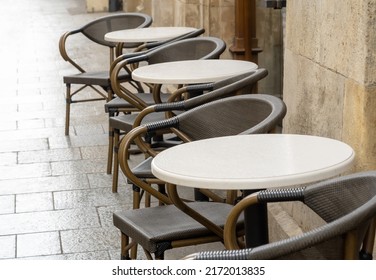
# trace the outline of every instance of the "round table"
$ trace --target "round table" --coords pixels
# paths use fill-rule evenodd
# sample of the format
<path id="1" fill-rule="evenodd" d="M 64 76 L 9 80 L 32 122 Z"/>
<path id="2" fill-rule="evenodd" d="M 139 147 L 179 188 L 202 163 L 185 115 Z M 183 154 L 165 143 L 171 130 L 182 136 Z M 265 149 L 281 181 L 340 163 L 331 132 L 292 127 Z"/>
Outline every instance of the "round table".
<path id="1" fill-rule="evenodd" d="M 139 43 L 159 41 L 167 40 L 176 37 L 189 33 L 198 29 L 190 27 L 146 27 L 148 28 L 129 29 L 110 32 L 105 34 L 105 40 L 107 41 L 119 43 Z"/>
<path id="2" fill-rule="evenodd" d="M 196 141 L 170 148 L 157 155 L 152 162 L 152 172 L 158 178 L 171 183 L 192 187 L 197 187 L 217 189 L 255 189 L 288 186 L 313 182 L 335 176 L 343 172 L 352 164 L 355 154 L 352 148 L 343 142 L 328 138 L 306 135 L 274 134 L 228 136 Z"/>
<path id="3" fill-rule="evenodd" d="M 140 67 L 136 69 L 132 73 L 132 78 L 137 81 L 155 84 L 194 84 L 199 83 L 214 82 L 250 71 L 257 69 L 258 65 L 249 61 L 225 59 L 205 59 L 201 60 L 188 60 L 160 63 L 158 63 Z"/>
<path id="4" fill-rule="evenodd" d="M 328 138 L 308 135 L 274 134 L 261 134 L 259 135 L 243 135 L 223 137 L 201 140 L 179 145 L 165 150 L 158 154 L 152 161 L 152 173 L 158 178 L 171 184 L 197 188 L 234 190 L 247 190 L 251 192 L 262 189 L 289 186 L 310 183 L 339 175 L 351 167 L 355 156 L 354 150 L 348 145 L 340 141 Z M 253 225 L 257 223 L 257 227 L 248 228 L 246 223 L 247 246 L 252 247 L 268 242 L 267 214 L 266 205 L 246 210 L 245 222 L 252 216 Z"/>

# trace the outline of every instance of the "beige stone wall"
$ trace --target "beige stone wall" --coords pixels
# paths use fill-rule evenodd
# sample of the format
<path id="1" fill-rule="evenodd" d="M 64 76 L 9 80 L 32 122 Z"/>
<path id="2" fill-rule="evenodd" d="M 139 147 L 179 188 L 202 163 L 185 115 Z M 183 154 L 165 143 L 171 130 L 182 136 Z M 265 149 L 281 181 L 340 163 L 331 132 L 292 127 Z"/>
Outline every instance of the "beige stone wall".
<path id="1" fill-rule="evenodd" d="M 213 36 L 221 38 L 225 41 L 228 47 L 231 45 L 233 40 L 235 27 L 235 19 L 234 0 L 153 0 L 136 0 L 132 1 L 124 1 L 124 9 L 127 11 L 135 11 L 149 13 L 153 18 L 153 26 L 189 26 L 206 29 L 205 36 Z M 226 52 L 222 56 L 222 58 L 231 58 L 231 55 L 227 48 Z"/>
<path id="2" fill-rule="evenodd" d="M 107 12 L 109 8 L 109 1 L 107 0 L 86 0 L 86 8 L 87 12 L 91 13 L 94 12 Z"/>
<path id="3" fill-rule="evenodd" d="M 375 47 L 376 34 L 374 30 L 376 22 L 376 1 L 372 0 L 289 0 L 287 8 L 286 29 L 286 48 L 284 58 L 284 84 L 283 97 L 288 109 L 283 126 L 283 133 L 292 133 L 311 134 L 330 137 L 344 141 L 353 147 L 356 153 L 356 162 L 354 167 L 349 173 L 359 171 L 376 169 L 376 65 L 375 61 L 376 51 Z M 307 229 L 322 222 L 299 203 L 293 203 L 281 206 L 303 230 Z"/>
<path id="4" fill-rule="evenodd" d="M 376 35 L 374 28 L 376 21 L 376 2 L 372 0 L 319 0 L 315 1 L 305 0 L 289 0 L 287 10 L 285 63 L 284 70 L 284 99 L 288 108 L 288 113 L 284 122 L 284 133 L 299 133 L 326 136 L 342 140 L 353 146 L 357 153 L 355 170 L 363 170 L 376 169 L 376 147 L 375 143 L 376 133 L 376 115 L 375 111 L 376 75 L 375 52 Z"/>

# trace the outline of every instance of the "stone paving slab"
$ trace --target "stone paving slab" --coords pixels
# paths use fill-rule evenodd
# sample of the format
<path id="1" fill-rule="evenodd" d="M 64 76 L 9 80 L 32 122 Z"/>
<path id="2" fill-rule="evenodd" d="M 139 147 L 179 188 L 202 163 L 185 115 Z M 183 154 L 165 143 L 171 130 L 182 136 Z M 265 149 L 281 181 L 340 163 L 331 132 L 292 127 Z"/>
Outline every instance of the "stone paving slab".
<path id="1" fill-rule="evenodd" d="M 0 185 L 0 259 L 77 260 L 84 259 L 119 259 L 120 233 L 112 224 L 112 211 L 132 208 L 132 191 L 121 173 L 119 180 L 119 191 L 116 195 L 111 192 L 112 177 L 106 173 L 108 134 L 108 117 L 104 111 L 104 101 L 72 104 L 70 136 L 64 136 L 65 108 L 65 86 L 62 80 L 63 75 L 76 73 L 75 69 L 61 58 L 58 49 L 58 41 L 63 32 L 76 28 L 107 13 L 86 13 L 84 0 L 51 1 L 47 0 L 20 0 L 2 6 L 0 13 L 0 38 L 2 44 L 0 74 L 2 89 L 0 93 Z M 87 50 L 94 50 L 94 55 L 76 55 L 78 49 L 70 49 L 71 53 L 85 65 L 94 70 L 102 70 L 104 65 L 108 64 L 108 52 L 103 47 L 91 46 Z M 72 38 L 72 42 L 78 45 L 87 42 L 87 38 Z M 92 97 L 96 94 L 86 89 L 81 96 Z"/>

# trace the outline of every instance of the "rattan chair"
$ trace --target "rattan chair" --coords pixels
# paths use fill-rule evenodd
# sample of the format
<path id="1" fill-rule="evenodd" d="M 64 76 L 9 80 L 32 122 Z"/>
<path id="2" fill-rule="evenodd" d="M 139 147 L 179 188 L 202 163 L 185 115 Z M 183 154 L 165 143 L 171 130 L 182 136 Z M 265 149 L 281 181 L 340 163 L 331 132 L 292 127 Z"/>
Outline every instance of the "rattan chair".
<path id="1" fill-rule="evenodd" d="M 149 27 L 152 23 L 152 18 L 146 14 L 138 13 L 118 13 L 111 15 L 105 16 L 94 20 L 79 28 L 65 33 L 60 37 L 59 44 L 60 53 L 63 59 L 71 64 L 80 73 L 71 75 L 64 75 L 63 80 L 66 85 L 66 112 L 65 135 L 69 135 L 70 115 L 70 107 L 72 103 L 84 102 L 100 100 L 111 100 L 113 95 L 110 80 L 110 76 L 109 71 L 110 65 L 109 63 L 108 68 L 101 71 L 90 71 L 78 63 L 77 55 L 87 56 L 91 46 L 77 46 L 77 51 L 82 50 L 80 53 L 72 52 L 72 55 L 68 54 L 69 50 L 74 46 L 74 40 L 68 44 L 70 38 L 81 35 L 89 39 L 88 44 L 98 44 L 110 49 L 110 62 L 114 60 L 116 47 L 116 43 L 109 42 L 104 39 L 104 35 L 109 32 L 124 29 Z M 72 99 L 76 94 L 82 91 L 85 87 L 90 87 L 99 95 L 98 98 L 92 98 Z M 130 78 L 128 73 L 122 72 L 118 79 L 122 81 L 126 81 Z M 134 48 L 138 46 L 134 44 L 125 44 L 124 47 L 129 48 Z M 71 91 L 71 85 L 79 85 L 78 89 Z"/>
<path id="2" fill-rule="evenodd" d="M 207 201 L 183 203 L 177 195 L 176 188 L 170 187 L 167 195 L 158 191 L 151 186 L 152 182 L 145 182 L 133 174 L 128 162 L 129 146 L 135 141 L 144 153 L 151 152 L 147 145 L 142 144 L 144 135 L 154 133 L 159 130 L 169 129 L 185 141 L 191 141 L 220 136 L 241 134 L 264 133 L 272 131 L 284 117 L 286 110 L 283 101 L 276 97 L 270 95 L 254 94 L 249 94 L 229 97 L 204 104 L 166 120 L 142 125 L 135 128 L 124 137 L 120 145 L 119 155 L 121 168 L 128 178 L 144 191 L 150 194 L 166 205 L 118 212 L 114 213 L 114 225 L 119 228 L 122 234 L 121 257 L 125 259 L 130 258 L 129 249 L 137 244 L 141 245 L 150 259 L 153 252 L 158 260 L 163 258 L 165 250 L 173 248 L 217 241 L 223 241 L 223 228 L 226 218 L 233 206 L 229 203 Z M 237 234 L 242 235 L 241 225 L 243 224 L 240 220 Z M 128 243 L 130 237 L 133 241 Z"/>
<path id="3" fill-rule="evenodd" d="M 158 121 L 172 117 L 181 112 L 186 111 L 209 102 L 230 96 L 251 93 L 254 89 L 258 81 L 267 76 L 267 69 L 260 68 L 256 70 L 238 75 L 227 79 L 212 83 L 186 86 L 181 88 L 171 95 L 168 103 L 151 106 L 147 107 L 136 116 L 128 115 L 121 116 L 111 119 L 115 128 L 125 131 L 129 131 L 134 127 L 140 126 L 142 124 Z M 150 157 L 132 169 L 132 174 L 144 181 L 156 180 L 151 172 Z M 154 156 L 158 151 L 154 150 L 153 147 L 160 147 L 159 143 L 156 144 L 151 141 L 153 137 L 148 136 L 144 148 L 147 142 L 148 151 L 146 150 L 148 156 Z M 128 178 L 128 183 L 132 184 L 137 198 L 138 198 L 140 189 Z M 117 192 L 117 178 L 114 171 L 113 184 L 113 192 Z M 115 156 L 114 161 L 115 166 L 114 170 L 117 172 L 116 167 L 118 164 L 118 158 Z M 175 140 L 170 146 L 182 143 Z M 187 94 L 194 97 L 187 99 Z M 134 203 L 138 203 L 139 199 L 135 199 Z M 118 143 L 118 138 L 116 138 L 114 143 Z M 164 131 L 159 131 L 162 135 Z M 147 200 L 146 205 L 149 205 Z"/>
<path id="4" fill-rule="evenodd" d="M 186 257 L 186 259 L 205 260 L 236 260 L 259 259 L 366 259 L 372 259 L 375 238 L 376 206 L 376 171 L 357 173 L 325 181 L 304 187 L 289 189 L 271 189 L 258 192 L 246 197 L 233 208 L 225 225 L 225 244 L 230 250 L 206 252 L 197 253 Z M 245 249 L 239 249 L 235 235 L 235 224 L 240 214 L 247 206 L 262 203 L 287 202 L 285 201 L 301 201 L 325 221 L 325 224 L 300 235 L 253 248 Z"/>
<path id="5" fill-rule="evenodd" d="M 111 65 L 110 69 L 110 73 L 117 64 L 122 61 L 133 57 L 143 55 L 150 51 L 154 49 L 168 44 L 174 42 L 190 38 L 194 38 L 200 36 L 205 32 L 205 28 L 200 28 L 193 31 L 168 40 L 155 42 L 147 42 L 142 44 L 135 49 L 133 53 L 123 54 L 117 57 Z M 132 112 L 136 110 L 132 104 L 123 99 L 119 97 L 115 96 L 112 100 L 108 101 L 105 105 L 105 112 L 109 114 L 109 118 L 122 112 L 127 113 Z M 143 92 L 144 89 L 141 85 L 141 83 L 136 83 L 135 81 L 131 81 L 136 85 L 138 97 L 142 99 L 146 104 L 150 105 L 155 104 L 152 94 Z M 127 68 L 133 70 L 139 64 L 134 64 Z M 121 90 L 127 90 L 124 86 Z"/>
<path id="6" fill-rule="evenodd" d="M 165 102 L 169 99 L 167 94 L 161 94 L 160 89 L 161 85 L 155 85 L 153 94 L 149 93 L 135 93 L 128 90 L 123 86 L 119 77 L 121 70 L 136 63 L 145 62 L 149 64 L 182 60 L 201 59 L 218 59 L 226 47 L 225 42 L 219 38 L 211 37 L 197 37 L 176 41 L 162 46 L 145 53 L 141 56 L 137 56 L 122 60 L 116 64 L 111 73 L 111 81 L 113 90 L 118 97 L 129 103 L 132 111 L 140 111 L 152 104 Z M 112 170 L 112 160 L 117 161 L 116 153 L 117 149 L 117 142 L 121 132 L 128 132 L 129 130 L 122 127 L 116 127 L 116 118 L 111 117 L 109 121 L 109 143 L 108 150 L 107 173 L 110 174 Z M 117 187 L 117 162 L 113 166 L 115 190 Z M 134 115 L 129 115 L 124 119 L 130 119 L 133 126 Z"/>
<path id="7" fill-rule="evenodd" d="M 205 32 L 205 28 L 200 28 L 189 33 L 167 40 L 159 42 L 148 42 L 141 45 L 136 48 L 135 52 L 121 55 L 117 57 L 111 65 L 110 72 L 111 73 L 116 65 L 122 61 L 129 59 L 133 57 L 143 55 L 152 50 L 166 45 L 175 42 L 186 39 L 198 37 Z M 143 87 L 141 83 L 131 80 L 126 82 L 132 86 L 131 88 L 121 85 L 123 82 L 118 75 L 117 80 L 120 90 L 127 92 L 127 94 L 132 96 L 136 93 L 138 98 L 140 98 L 147 106 L 155 104 L 155 101 L 152 94 L 150 93 L 150 89 Z M 115 96 L 112 100 L 108 101 L 105 105 L 105 112 L 109 114 L 109 118 L 119 115 L 119 113 L 123 113 L 127 114 L 140 110 L 123 98 Z M 114 137 L 114 132 L 109 120 L 109 143 L 108 150 L 109 148 L 107 168 L 107 174 L 112 174 L 112 159 L 113 155 L 112 153 L 114 145 L 113 141 Z M 138 63 L 134 63 L 126 66 L 129 71 L 128 74 L 131 75 L 131 71 L 138 67 Z M 167 96 L 162 94 L 162 100 L 167 102 Z M 132 93 L 131 89 L 135 89 Z"/>
<path id="8" fill-rule="evenodd" d="M 237 94 L 248 93 L 252 92 L 258 81 L 267 76 L 267 69 L 261 68 L 254 71 L 245 73 L 216 82 L 204 84 L 183 86 L 168 97 L 167 103 L 157 104 L 147 107 L 138 114 L 126 115 L 122 115 L 110 118 L 110 125 L 114 130 L 114 153 L 113 160 L 114 166 L 112 191 L 117 193 L 118 183 L 118 158 L 117 154 L 120 131 L 126 132 L 135 127 L 145 123 L 158 121 L 167 118 L 173 117 L 175 113 L 188 110 L 208 102 L 218 99 Z M 149 178 L 153 177 L 150 171 L 150 163 L 146 164 L 145 163 L 138 166 L 135 170 L 135 174 L 138 174 L 141 178 L 146 176 Z M 152 143 L 152 137 L 149 137 L 147 142 L 153 147 L 169 146 L 177 144 L 175 142 L 159 143 Z M 186 100 L 182 102 L 179 101 Z"/>

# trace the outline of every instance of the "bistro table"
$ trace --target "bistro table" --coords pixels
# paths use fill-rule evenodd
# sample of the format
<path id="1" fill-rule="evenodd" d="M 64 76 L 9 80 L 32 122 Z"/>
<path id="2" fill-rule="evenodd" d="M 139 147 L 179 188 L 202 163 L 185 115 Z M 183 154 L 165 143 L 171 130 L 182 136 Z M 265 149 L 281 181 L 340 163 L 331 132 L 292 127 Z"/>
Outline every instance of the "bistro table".
<path id="1" fill-rule="evenodd" d="M 161 41 L 166 40 L 182 35 L 183 35 L 194 31 L 198 29 L 191 27 L 146 27 L 148 28 L 129 29 L 114 31 L 105 34 L 105 40 L 110 42 L 121 43 L 127 42 L 128 43 L 139 43 Z"/>
<path id="2" fill-rule="evenodd" d="M 144 82 L 156 84 L 193 84 L 211 82 L 217 81 L 254 70 L 258 68 L 257 64 L 248 61 L 225 59 L 204 59 L 200 60 L 188 60 L 159 63 L 143 66 L 136 69 L 132 72 L 132 77 L 134 80 Z"/>
<path id="3" fill-rule="evenodd" d="M 140 44 L 150 42 L 157 42 L 166 40 L 174 38 L 197 30 L 196 28 L 190 27 L 178 27 L 175 26 L 171 27 L 153 27 L 143 28 L 129 29 L 114 31 L 105 34 L 104 39 L 107 41 L 117 43 L 116 54 L 120 55 L 124 43 L 136 43 Z"/>
<path id="4" fill-rule="evenodd" d="M 152 173 L 158 178 L 170 184 L 169 190 L 175 189 L 173 185 L 178 185 L 197 188 L 232 190 L 245 190 L 252 192 L 262 189 L 292 186 L 310 183 L 339 175 L 350 167 L 354 160 L 355 154 L 353 149 L 345 143 L 333 139 L 315 136 L 287 134 L 261 134 L 257 135 L 243 135 L 214 138 L 196 141 L 172 147 L 158 154 L 152 161 Z M 268 242 L 267 214 L 266 207 L 247 209 L 245 213 L 245 221 L 252 217 L 253 227 L 246 227 L 246 243 L 249 248 Z"/>

